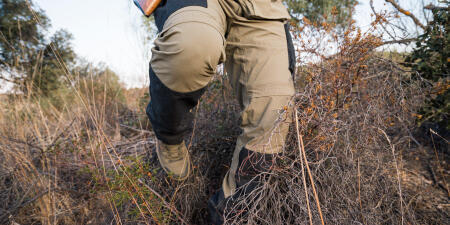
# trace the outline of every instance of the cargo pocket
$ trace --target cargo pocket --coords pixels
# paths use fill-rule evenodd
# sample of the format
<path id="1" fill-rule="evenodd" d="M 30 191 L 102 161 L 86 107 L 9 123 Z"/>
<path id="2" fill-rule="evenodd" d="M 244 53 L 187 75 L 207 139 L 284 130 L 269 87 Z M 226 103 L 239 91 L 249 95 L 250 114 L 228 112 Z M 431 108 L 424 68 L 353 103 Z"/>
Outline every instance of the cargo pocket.
<path id="1" fill-rule="evenodd" d="M 286 8 L 282 2 L 282 0 L 235 0 L 241 5 L 243 12 L 244 16 L 248 19 L 260 19 L 281 20 L 286 20 L 291 18 Z"/>

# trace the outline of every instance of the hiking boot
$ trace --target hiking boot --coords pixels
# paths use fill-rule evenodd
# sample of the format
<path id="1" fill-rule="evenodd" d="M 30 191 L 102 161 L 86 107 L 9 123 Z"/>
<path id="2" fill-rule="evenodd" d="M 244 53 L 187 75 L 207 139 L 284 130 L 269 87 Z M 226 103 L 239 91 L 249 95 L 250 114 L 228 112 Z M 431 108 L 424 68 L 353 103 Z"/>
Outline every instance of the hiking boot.
<path id="1" fill-rule="evenodd" d="M 247 214 L 249 208 L 254 202 L 239 198 L 245 197 L 245 189 L 239 189 L 236 193 L 229 197 L 225 198 L 224 193 L 222 188 L 212 195 L 208 201 L 208 205 L 207 207 L 209 215 L 208 220 L 209 218 L 209 224 L 216 225 L 220 225 L 224 224 L 225 212 L 228 219 L 229 218 L 234 218 L 237 216 L 246 218 Z M 238 205 L 240 201 L 246 201 L 247 205 Z"/>
<path id="2" fill-rule="evenodd" d="M 185 180 L 189 176 L 191 169 L 191 165 L 189 153 L 187 149 L 184 140 L 181 144 L 175 145 L 170 145 L 166 144 L 159 140 L 158 139 L 156 146 L 156 152 L 161 166 L 167 174 L 171 175 L 171 177 L 177 180 Z"/>
<path id="3" fill-rule="evenodd" d="M 265 179 L 264 176 L 258 176 L 262 173 L 268 173 L 271 169 L 275 162 L 275 154 L 267 154 L 251 151 L 243 147 L 239 154 L 239 160 L 235 176 L 236 191 L 232 195 L 225 198 L 223 189 L 222 188 L 212 196 L 208 201 L 209 223 L 215 225 L 219 225 L 224 224 L 224 213 L 229 218 L 234 218 L 237 216 L 246 219 L 248 211 L 253 205 L 253 199 L 259 198 L 260 194 L 258 193 L 250 198 L 245 198 L 263 183 L 260 183 Z"/>
<path id="4" fill-rule="evenodd" d="M 210 224 L 215 225 L 220 225 L 224 224 L 223 216 L 226 204 L 226 200 L 224 197 L 224 193 L 222 189 L 221 189 L 215 193 L 208 201 L 209 222 Z"/>

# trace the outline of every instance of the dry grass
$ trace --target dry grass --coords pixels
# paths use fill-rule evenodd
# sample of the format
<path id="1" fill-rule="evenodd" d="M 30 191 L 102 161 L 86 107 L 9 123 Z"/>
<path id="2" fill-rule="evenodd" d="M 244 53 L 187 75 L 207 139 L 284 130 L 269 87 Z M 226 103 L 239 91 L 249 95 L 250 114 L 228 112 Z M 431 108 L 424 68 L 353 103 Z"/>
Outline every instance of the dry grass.
<path id="1" fill-rule="evenodd" d="M 442 152 L 437 151 L 437 160 L 432 153 L 430 168 L 435 178 L 430 179 L 421 169 L 413 170 L 414 159 L 421 155 L 430 158 L 426 148 L 413 136 L 415 113 L 424 101 L 424 91 L 415 80 L 410 80 L 408 72 L 397 63 L 382 57 L 373 50 L 380 45 L 380 40 L 369 33 L 362 34 L 351 23 L 345 33 L 334 33 L 331 25 L 319 27 L 308 23 L 293 33 L 311 37 L 308 41 L 297 36 L 298 49 L 303 58 L 318 59 L 315 63 L 301 61 L 296 77 L 297 91 L 289 106 L 294 112 L 295 119 L 284 152 L 278 156 L 276 167 L 270 172 L 259 175 L 264 184 L 228 210 L 227 224 L 321 224 L 323 218 L 324 224 L 445 224 L 448 220 L 448 193 L 444 191 L 448 177 L 448 165 L 438 163 L 442 158 Z M 44 103 L 45 99 L 40 99 L 12 96 L 0 103 L 0 224 L 206 224 L 206 201 L 220 186 L 223 177 L 229 166 L 235 140 L 239 132 L 239 109 L 226 82 L 226 76 L 217 76 L 196 109 L 197 117 L 193 134 L 186 138 L 195 166 L 193 175 L 185 182 L 172 181 L 162 173 L 153 153 L 154 137 L 147 129 L 141 104 L 135 100 L 129 106 L 108 92 L 107 81 L 89 90 L 73 89 L 73 96 L 60 109 Z M 136 96 L 137 90 L 125 95 L 128 102 Z M 335 54 L 329 55 L 328 46 L 335 46 Z"/>

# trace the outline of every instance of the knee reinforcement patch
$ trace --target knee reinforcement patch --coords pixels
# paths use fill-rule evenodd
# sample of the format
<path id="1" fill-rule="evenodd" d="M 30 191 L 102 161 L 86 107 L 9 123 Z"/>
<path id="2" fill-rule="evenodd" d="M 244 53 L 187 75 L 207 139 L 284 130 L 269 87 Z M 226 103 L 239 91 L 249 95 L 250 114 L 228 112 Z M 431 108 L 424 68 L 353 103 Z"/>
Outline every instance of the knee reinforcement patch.
<path id="1" fill-rule="evenodd" d="M 147 107 L 146 112 L 151 122 L 154 131 L 157 138 L 167 144 L 173 145 L 181 143 L 185 134 L 192 130 L 193 114 L 189 111 L 196 106 L 200 97 L 204 93 L 205 88 L 189 93 L 179 93 L 171 90 L 162 83 L 155 74 L 150 66 L 150 94 L 151 100 Z"/>

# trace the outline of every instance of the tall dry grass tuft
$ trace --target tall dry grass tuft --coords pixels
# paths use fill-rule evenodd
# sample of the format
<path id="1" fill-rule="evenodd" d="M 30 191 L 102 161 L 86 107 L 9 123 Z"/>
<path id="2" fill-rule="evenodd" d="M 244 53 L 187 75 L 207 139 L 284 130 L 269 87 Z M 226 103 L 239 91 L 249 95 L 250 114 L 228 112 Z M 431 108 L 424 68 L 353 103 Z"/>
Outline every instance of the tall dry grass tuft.
<path id="1" fill-rule="evenodd" d="M 223 174 L 216 174 L 226 170 L 225 158 L 231 156 L 230 152 L 234 144 L 233 137 L 237 136 L 237 107 L 233 104 L 224 105 L 214 99 L 232 99 L 228 92 L 224 92 L 218 80 L 209 87 L 208 95 L 209 99 L 205 98 L 197 112 L 199 119 L 196 123 L 195 135 L 187 137 L 196 165 L 193 176 L 187 181 L 180 183 L 171 180 L 161 171 L 154 155 L 154 135 L 148 130 L 149 126 L 143 110 L 143 103 L 149 100 L 139 94 L 143 90 L 126 90 L 118 85 L 114 75 L 106 73 L 72 78 L 74 85 L 49 98 L 30 95 L 11 94 L 2 96 L 0 119 L 0 208 L 0 223 L 37 224 L 135 224 L 206 223 L 205 211 L 206 200 L 213 192 L 212 186 L 217 187 Z M 222 146 L 224 158 L 210 159 L 211 155 L 218 149 L 218 144 Z M 222 164 L 222 170 L 216 171 L 217 166 L 208 162 L 217 162 Z M 206 131 L 219 128 L 219 132 L 212 136 Z M 143 99 L 130 99 L 138 95 Z"/>
<path id="2" fill-rule="evenodd" d="M 100 224 L 110 222 L 113 216 L 107 196 L 108 192 L 101 190 L 108 186 L 105 177 L 101 175 L 118 166 L 117 160 L 132 153 L 128 152 L 123 154 L 113 151 L 114 143 L 131 132 L 120 130 L 120 122 L 125 114 L 136 114 L 124 107 L 119 92 L 124 88 L 117 88 L 117 82 L 106 72 L 100 76 L 80 79 L 77 84 L 67 89 L 73 93 L 68 96 L 65 89 L 50 99 L 33 95 L 25 96 L 14 94 L 2 96 L 0 119 L 0 203 L 0 223 L 15 222 L 21 224 Z M 59 105 L 54 105 L 56 97 Z"/>

